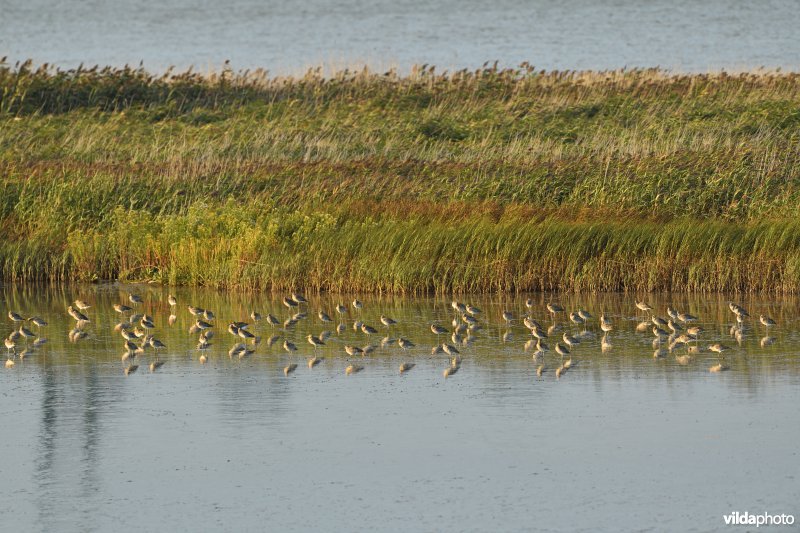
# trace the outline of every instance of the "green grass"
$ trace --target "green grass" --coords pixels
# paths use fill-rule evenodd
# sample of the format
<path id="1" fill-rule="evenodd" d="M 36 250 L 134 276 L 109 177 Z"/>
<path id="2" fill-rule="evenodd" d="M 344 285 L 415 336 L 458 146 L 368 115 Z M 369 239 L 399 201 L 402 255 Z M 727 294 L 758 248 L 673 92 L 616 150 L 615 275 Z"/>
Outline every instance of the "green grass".
<path id="1" fill-rule="evenodd" d="M 138 69 L 65 71 L 0 64 L 0 275 L 7 280 L 151 280 L 165 283 L 275 290 L 300 287 L 336 291 L 417 292 L 557 290 L 800 291 L 800 141 L 800 74 L 769 72 L 735 74 L 675 75 L 656 70 L 605 72 L 540 72 L 525 66 L 515 70 L 486 69 L 448 73 L 418 68 L 408 75 L 343 71 L 325 79 L 315 70 L 300 78 L 270 78 L 263 73 L 173 74 L 154 76 Z"/>

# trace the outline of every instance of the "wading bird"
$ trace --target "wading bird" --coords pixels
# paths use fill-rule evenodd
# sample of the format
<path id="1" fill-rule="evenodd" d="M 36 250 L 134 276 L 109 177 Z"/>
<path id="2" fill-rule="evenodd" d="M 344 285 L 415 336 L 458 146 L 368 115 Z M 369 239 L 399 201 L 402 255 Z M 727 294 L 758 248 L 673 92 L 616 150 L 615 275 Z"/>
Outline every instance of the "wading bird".
<path id="1" fill-rule="evenodd" d="M 431 324 L 430 328 L 432 332 L 436 335 L 437 335 L 437 340 L 441 334 L 447 334 L 448 330 L 441 326 L 435 325 L 436 324 Z"/>
<path id="2" fill-rule="evenodd" d="M 764 315 L 760 315 L 759 318 L 760 323 L 765 326 L 765 331 L 769 332 L 768 331 L 768 328 L 776 325 L 776 322 L 771 318 Z"/>
<path id="3" fill-rule="evenodd" d="M 548 312 L 552 315 L 553 321 L 554 323 L 555 321 L 557 312 L 558 313 L 563 312 L 563 307 L 555 303 L 548 303 L 546 307 L 547 307 Z"/>
<path id="4" fill-rule="evenodd" d="M 302 295 L 298 293 L 294 292 L 293 291 L 290 298 L 299 304 L 307 304 L 308 302 L 306 298 Z"/>
<path id="5" fill-rule="evenodd" d="M 306 337 L 308 342 L 308 343 L 312 345 L 316 351 L 317 347 L 320 346 L 324 346 L 325 344 L 320 338 L 310 334 Z"/>
<path id="6" fill-rule="evenodd" d="M 116 303 L 118 304 L 113 304 L 113 308 L 116 312 L 120 314 L 124 314 L 132 311 L 132 308 L 126 305 Z"/>

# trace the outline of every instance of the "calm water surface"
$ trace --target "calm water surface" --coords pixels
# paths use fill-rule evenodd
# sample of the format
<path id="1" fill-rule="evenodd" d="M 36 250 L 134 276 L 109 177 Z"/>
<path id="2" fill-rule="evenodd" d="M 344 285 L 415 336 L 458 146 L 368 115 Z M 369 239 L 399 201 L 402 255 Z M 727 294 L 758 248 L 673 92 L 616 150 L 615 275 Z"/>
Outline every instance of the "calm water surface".
<path id="1" fill-rule="evenodd" d="M 147 68 L 161 70 L 171 65 L 219 68 L 226 59 L 236 68 L 265 68 L 274 73 L 296 72 L 321 63 L 339 67 L 364 63 L 380 68 L 427 63 L 443 68 L 477 68 L 486 61 L 499 60 L 502 65 L 516 66 L 524 60 L 544 69 L 599 69 L 658 66 L 686 71 L 766 67 L 800 68 L 800 11 L 796 0 L 702 0 L 568 0 L 563 2 L 511 0 L 480 1 L 476 0 L 307 0 L 299 3 L 270 0 L 156 0 L 87 2 L 74 0 L 0 0 L 0 56 L 73 66 L 84 64 L 136 65 L 142 60 Z"/>
<path id="2" fill-rule="evenodd" d="M 611 350 L 602 353 L 596 320 L 572 354 L 573 368 L 557 381 L 553 372 L 560 360 L 550 352 L 536 363 L 523 346 L 530 337 L 520 324 L 507 328 L 498 320 L 502 309 L 524 312 L 524 297 L 463 298 L 482 308 L 481 329 L 462 350 L 462 370 L 445 381 L 446 356 L 429 356 L 436 339 L 428 328 L 433 321 L 450 327 L 453 312 L 445 299 L 364 298 L 363 320 L 381 330 L 372 340 L 352 331 L 353 312 L 346 317 L 347 331 L 333 334 L 319 353 L 327 359 L 312 371 L 304 363 L 314 353 L 304 336 L 326 329 L 314 314 L 321 307 L 333 315 L 340 296 L 311 297 L 309 317 L 288 331 L 261 323 L 253 329 L 265 337 L 275 334 L 294 340 L 301 350 L 291 358 L 276 344 L 261 343 L 251 357 L 228 358 L 234 339 L 223 330 L 229 320 L 246 320 L 252 309 L 286 318 L 289 312 L 270 296 L 181 289 L 175 324 L 170 327 L 166 288 L 110 285 L 45 289 L 15 286 L 0 287 L 4 335 L 13 329 L 6 310 L 41 316 L 50 322 L 40 333 L 50 341 L 8 369 L 0 369 L 0 416 L 5 447 L 0 476 L 5 502 L 1 529 L 9 531 L 253 530 L 590 531 L 707 531 L 723 529 L 722 515 L 735 511 L 800 514 L 800 354 L 799 301 L 753 299 L 742 302 L 754 316 L 765 312 L 779 322 L 762 348 L 764 328 L 749 325 L 740 345 L 727 334 L 733 318 L 722 296 L 649 296 L 661 314 L 668 303 L 699 316 L 707 331 L 700 346 L 719 341 L 732 347 L 724 358 L 731 370 L 716 375 L 707 371 L 718 357 L 705 351 L 683 367 L 675 359 L 682 351 L 655 358 L 651 333 L 639 333 L 632 295 L 562 296 L 558 301 L 568 309 L 584 307 L 597 315 L 604 310 L 615 322 Z M 144 296 L 142 309 L 155 316 L 156 336 L 167 345 L 161 370 L 148 372 L 153 352 L 139 357 L 139 372 L 124 376 L 122 339 L 113 329 L 118 317 L 110 305 L 127 301 L 128 290 Z M 345 377 L 344 343 L 380 345 L 385 332 L 378 319 L 383 312 L 400 322 L 389 335 L 409 337 L 418 346 L 405 354 L 396 344 L 381 347 L 363 360 L 364 372 Z M 206 366 L 199 364 L 186 303 L 213 309 L 218 327 Z M 63 310 L 77 297 L 90 302 L 88 338 L 73 344 L 66 337 L 74 322 Z M 563 315 L 550 339 L 551 348 L 564 329 L 578 335 L 583 328 L 566 325 Z M 547 296 L 535 295 L 534 316 L 545 322 Z M 404 361 L 416 361 L 417 367 L 401 377 L 396 369 Z M 300 364 L 295 374 L 285 378 L 281 370 L 291 360 Z M 548 370 L 539 379 L 534 370 L 542 362 Z"/>

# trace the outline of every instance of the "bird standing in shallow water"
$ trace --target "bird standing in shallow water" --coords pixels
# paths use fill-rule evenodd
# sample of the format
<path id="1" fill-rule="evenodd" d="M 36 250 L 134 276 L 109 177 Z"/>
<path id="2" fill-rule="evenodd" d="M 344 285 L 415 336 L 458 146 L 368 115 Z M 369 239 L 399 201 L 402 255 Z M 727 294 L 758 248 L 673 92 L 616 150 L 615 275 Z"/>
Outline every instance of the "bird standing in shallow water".
<path id="1" fill-rule="evenodd" d="M 708 346 L 708 350 L 712 352 L 714 352 L 720 354 L 728 350 L 729 348 L 722 344 L 716 343 Z"/>
<path id="2" fill-rule="evenodd" d="M 548 311 L 552 316 L 553 320 L 553 322 L 555 322 L 557 313 L 563 312 L 563 307 L 555 303 L 548 303 L 546 307 L 547 307 Z"/>
<path id="3" fill-rule="evenodd" d="M 437 335 L 437 341 L 439 337 L 439 336 L 443 334 L 447 334 L 448 330 L 441 326 L 439 326 L 435 324 L 431 324 L 430 328 L 432 332 L 433 333 Z"/>
<path id="4" fill-rule="evenodd" d="M 320 338 L 309 334 L 307 338 L 308 343 L 312 345 L 314 347 L 315 351 L 318 346 L 324 346 L 325 344 Z"/>
<path id="5" fill-rule="evenodd" d="M 653 326 L 652 330 L 655 337 L 660 340 L 669 337 L 669 333 L 666 331 L 657 326 Z"/>
<path id="6" fill-rule="evenodd" d="M 299 306 L 298 302 L 297 302 L 291 298 L 287 297 L 284 297 L 282 301 L 284 306 L 291 310 Z"/>
<path id="7" fill-rule="evenodd" d="M 477 319 L 475 319 L 472 315 L 464 314 L 463 313 L 462 318 L 462 319 L 465 323 L 469 325 L 473 325 L 477 323 Z"/>
<path id="8" fill-rule="evenodd" d="M 760 315 L 759 318 L 760 323 L 764 325 L 767 332 L 769 327 L 775 326 L 776 322 L 772 319 L 771 318 L 764 315 Z"/>
<path id="9" fill-rule="evenodd" d="M 79 311 L 73 308 L 73 306 L 69 306 L 67 309 L 69 315 L 79 322 L 89 322 L 89 318 L 85 315 Z"/>
<path id="10" fill-rule="evenodd" d="M 363 355 L 368 355 L 375 351 L 375 346 L 371 344 L 367 344 L 366 346 L 361 346 L 361 351 L 365 354 Z"/>
<path id="11" fill-rule="evenodd" d="M 33 316 L 28 319 L 28 321 L 38 328 L 47 326 L 48 324 L 46 321 L 41 318 L 37 316 Z"/>
<path id="12" fill-rule="evenodd" d="M 256 339 L 257 339 L 256 335 L 255 335 L 244 328 L 239 328 L 237 332 L 238 336 L 244 340 L 246 343 L 248 340 L 252 340 L 254 344 L 257 344 Z"/>
<path id="13" fill-rule="evenodd" d="M 686 328 L 686 334 L 693 338 L 696 342 L 698 340 L 697 339 L 700 335 L 705 330 L 699 326 L 691 326 L 693 327 Z"/>
<path id="14" fill-rule="evenodd" d="M 447 344 L 442 344 L 441 347 L 443 352 L 450 356 L 455 356 L 460 354 L 460 353 L 454 346 Z"/>
<path id="15" fill-rule="evenodd" d="M 160 349 L 166 349 L 166 345 L 161 341 L 153 337 L 149 338 L 149 343 L 152 348 L 157 351 Z"/>
<path id="16" fill-rule="evenodd" d="M 525 302 L 525 305 L 529 312 L 531 311 L 534 305 L 534 300 L 531 298 L 527 298 Z"/>
<path id="17" fill-rule="evenodd" d="M 536 344 L 535 342 L 536 351 L 542 353 L 549 351 L 549 346 L 541 339 L 537 339 Z"/>
<path id="18" fill-rule="evenodd" d="M 291 353 L 297 351 L 297 348 L 295 344 L 287 340 L 284 340 L 283 345 L 283 349 L 289 353 Z"/>
<path id="19" fill-rule="evenodd" d="M 566 332 L 564 332 L 562 336 L 562 339 L 566 345 L 570 348 L 574 348 L 576 345 L 580 343 L 580 341 Z"/>
<path id="20" fill-rule="evenodd" d="M 359 356 L 363 355 L 363 349 L 360 348 L 355 346 L 349 345 L 345 345 L 344 347 L 345 351 L 348 355 L 352 357 Z"/>
<path id="21" fill-rule="evenodd" d="M 606 316 L 603 312 L 600 316 L 600 325 L 601 329 L 604 333 L 608 333 L 613 330 L 613 326 L 611 322 Z"/>
<path id="22" fill-rule="evenodd" d="M 668 327 L 668 322 L 662 318 L 656 316 L 652 316 L 651 319 L 652 324 L 662 329 Z"/>
<path id="23" fill-rule="evenodd" d="M 644 301 L 635 301 L 635 306 L 640 310 L 646 313 L 652 310 L 652 306 L 651 306 L 647 303 Z"/>
<path id="24" fill-rule="evenodd" d="M 527 317 L 524 317 L 523 322 L 524 326 L 531 330 L 536 329 L 534 328 L 542 329 L 541 325 L 535 320 L 529 316 L 525 316 Z"/>
<path id="25" fill-rule="evenodd" d="M 741 306 L 733 302 L 729 302 L 729 308 L 737 317 L 746 318 L 750 317 L 749 313 Z"/>
<path id="26" fill-rule="evenodd" d="M 466 305 L 455 300 L 451 302 L 451 306 L 457 314 L 462 314 L 466 312 Z"/>
<path id="27" fill-rule="evenodd" d="M 412 348 L 416 345 L 411 341 L 402 337 L 398 339 L 398 344 L 403 350 L 407 350 Z"/>
<path id="28" fill-rule="evenodd" d="M 541 339 L 548 338 L 548 334 L 538 326 L 534 325 L 534 327 L 530 328 L 531 335 L 537 339 Z"/>

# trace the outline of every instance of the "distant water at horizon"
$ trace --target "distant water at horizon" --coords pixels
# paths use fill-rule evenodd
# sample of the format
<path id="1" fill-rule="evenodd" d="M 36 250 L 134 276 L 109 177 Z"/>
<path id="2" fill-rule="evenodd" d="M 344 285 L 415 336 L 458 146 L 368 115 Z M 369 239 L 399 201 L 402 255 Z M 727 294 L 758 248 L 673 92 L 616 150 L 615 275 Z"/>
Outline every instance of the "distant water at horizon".
<path id="1" fill-rule="evenodd" d="M 420 0 L 314 0 L 292 3 L 269 0 L 234 0 L 222 3 L 205 0 L 160 0 L 89 2 L 48 0 L 12 1 L 0 0 L 0 57 L 7 56 L 9 62 L 27 59 L 59 66 L 143 64 L 147 69 L 160 72 L 171 66 L 201 70 L 218 69 L 229 59 L 234 69 L 263 68 L 274 74 L 297 73 L 318 64 L 333 68 L 365 64 L 378 69 L 397 67 L 402 71 L 414 64 L 430 63 L 442 69 L 477 68 L 485 62 L 498 60 L 501 66 L 516 66 L 526 60 L 540 69 L 613 69 L 625 67 L 658 67 L 678 71 L 773 69 L 800 70 L 800 40 L 795 37 L 800 24 L 800 10 L 795 0 L 771 0 L 760 2 L 713 0 L 706 1 L 569 0 L 562 2 L 507 0 L 484 2 L 473 0 L 443 0 L 435 2 Z"/>

